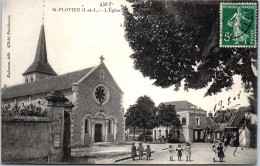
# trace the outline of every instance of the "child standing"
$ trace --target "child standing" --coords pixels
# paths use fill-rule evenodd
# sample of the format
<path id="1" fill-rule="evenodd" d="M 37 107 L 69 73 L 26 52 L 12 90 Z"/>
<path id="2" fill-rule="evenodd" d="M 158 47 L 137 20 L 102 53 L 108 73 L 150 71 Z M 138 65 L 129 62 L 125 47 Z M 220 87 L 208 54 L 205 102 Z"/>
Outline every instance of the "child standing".
<path id="1" fill-rule="evenodd" d="M 217 150 L 215 144 L 213 144 L 212 147 L 212 156 L 214 163 L 216 160 L 215 161 L 216 156 L 216 152 Z"/>
<path id="2" fill-rule="evenodd" d="M 144 151 L 146 151 L 146 155 L 147 159 L 145 160 L 150 160 L 151 154 L 151 150 L 150 145 L 147 145 L 147 149 Z"/>
<path id="3" fill-rule="evenodd" d="M 182 149 L 180 144 L 179 143 L 177 150 L 176 148 L 178 159 L 178 161 L 181 161 L 182 153 L 183 149 Z"/>
<path id="4" fill-rule="evenodd" d="M 131 149 L 131 154 L 132 160 L 135 160 L 135 158 L 137 155 L 136 151 L 136 147 L 134 143 L 133 142 Z"/>
<path id="5" fill-rule="evenodd" d="M 139 160 L 142 160 L 143 153 L 144 149 L 142 145 L 142 143 L 139 143 L 138 149 L 137 149 L 139 153 Z"/>
<path id="6" fill-rule="evenodd" d="M 170 161 L 173 161 L 173 156 L 174 150 L 172 145 L 169 146 L 170 157 Z"/>
<path id="7" fill-rule="evenodd" d="M 185 149 L 186 157 L 186 161 L 191 161 L 191 147 L 189 143 L 187 141 Z"/>
<path id="8" fill-rule="evenodd" d="M 223 162 L 223 158 L 225 157 L 223 149 L 222 142 L 220 142 L 218 147 L 217 148 L 219 160 L 221 162 Z"/>

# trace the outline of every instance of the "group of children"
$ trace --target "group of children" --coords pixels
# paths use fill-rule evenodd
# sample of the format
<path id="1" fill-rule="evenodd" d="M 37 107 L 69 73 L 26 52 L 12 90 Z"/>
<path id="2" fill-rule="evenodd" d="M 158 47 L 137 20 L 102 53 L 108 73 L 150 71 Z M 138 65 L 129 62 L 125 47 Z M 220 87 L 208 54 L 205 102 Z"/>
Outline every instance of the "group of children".
<path id="1" fill-rule="evenodd" d="M 176 149 L 177 153 L 178 161 L 181 161 L 182 156 L 182 152 L 184 151 L 186 156 L 186 161 L 191 161 L 191 147 L 189 143 L 186 143 L 186 147 L 183 149 L 179 143 L 178 147 Z M 175 151 L 176 150 L 174 150 L 172 145 L 169 146 L 170 157 L 170 161 L 173 161 L 173 155 Z"/>
<path id="2" fill-rule="evenodd" d="M 134 142 L 132 145 L 131 152 L 131 156 L 134 161 L 136 156 L 137 158 L 137 152 L 138 150 L 139 160 L 142 160 L 143 152 L 145 151 L 146 153 L 146 160 L 150 160 L 151 154 L 151 150 L 150 145 L 147 145 L 146 151 L 145 149 L 144 151 L 144 146 L 143 148 L 142 143 L 139 143 L 139 145 L 137 149 L 136 148 Z"/>
<path id="3" fill-rule="evenodd" d="M 213 161 L 216 162 L 216 158 L 218 157 L 220 162 L 223 162 L 223 158 L 225 157 L 224 150 L 224 148 L 221 141 L 217 147 L 216 148 L 215 144 L 213 144 L 212 149 L 212 153 Z M 186 143 L 186 147 L 184 149 L 180 146 L 182 145 L 178 145 L 178 148 L 176 148 L 178 159 L 178 161 L 181 161 L 182 153 L 182 151 L 184 151 L 186 156 L 186 161 L 191 161 L 191 147 L 189 143 Z M 172 145 L 169 146 L 170 157 L 170 161 L 173 161 L 173 153 L 175 152 Z"/>
<path id="4" fill-rule="evenodd" d="M 191 147 L 189 143 L 187 141 L 185 148 L 182 148 L 180 144 L 178 146 L 175 150 L 171 144 L 168 149 L 169 149 L 170 155 L 170 161 L 173 161 L 173 156 L 175 151 L 177 151 L 178 162 L 179 161 L 181 161 L 182 155 L 183 150 L 184 152 L 186 157 L 186 161 L 191 161 Z M 150 145 L 147 145 L 147 147 L 145 151 L 144 148 L 140 142 L 138 148 L 136 148 L 134 142 L 132 145 L 131 152 L 131 156 L 134 161 L 136 156 L 137 158 L 137 152 L 138 150 L 139 160 L 142 160 L 142 156 L 144 155 L 144 152 L 146 152 L 146 160 L 150 160 L 151 156 L 151 150 Z M 212 153 L 213 161 L 215 162 L 216 157 L 219 157 L 219 161 L 222 162 L 223 162 L 223 158 L 225 157 L 224 153 L 224 149 L 221 142 L 220 142 L 217 148 L 215 145 L 216 144 L 213 144 L 212 149 Z"/>
<path id="5" fill-rule="evenodd" d="M 142 156 L 144 155 L 144 152 L 146 152 L 146 160 L 150 160 L 151 156 L 151 150 L 150 145 L 147 145 L 146 151 L 142 145 L 142 143 L 139 143 L 138 149 L 133 142 L 131 149 L 131 156 L 134 161 L 136 156 L 137 158 L 137 150 L 138 152 L 139 160 L 142 160 Z M 176 148 L 178 159 L 178 161 L 181 161 L 182 154 L 182 150 L 183 152 L 184 150 L 187 157 L 186 161 L 191 161 L 191 147 L 189 143 L 186 143 L 186 147 L 184 149 L 180 146 L 182 145 L 178 145 L 178 148 Z M 172 145 L 169 146 L 170 157 L 170 161 L 173 161 L 173 155 L 175 151 Z"/>
<path id="6" fill-rule="evenodd" d="M 217 148 L 214 143 L 212 146 L 212 157 L 214 162 L 216 162 L 216 158 L 219 157 L 219 161 L 222 162 L 223 162 L 223 158 L 225 157 L 224 151 L 224 147 L 222 146 L 222 142 L 220 142 Z"/>

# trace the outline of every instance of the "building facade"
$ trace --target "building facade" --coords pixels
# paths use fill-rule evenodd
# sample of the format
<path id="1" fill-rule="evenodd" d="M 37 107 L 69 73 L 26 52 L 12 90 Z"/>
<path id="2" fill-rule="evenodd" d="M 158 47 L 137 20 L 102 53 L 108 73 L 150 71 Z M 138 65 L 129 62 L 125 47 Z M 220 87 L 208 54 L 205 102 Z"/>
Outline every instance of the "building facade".
<path id="1" fill-rule="evenodd" d="M 73 110 L 69 112 L 70 121 L 71 147 L 88 146 L 96 142 L 111 142 L 120 143 L 125 141 L 125 137 L 124 133 L 125 129 L 124 117 L 122 103 L 123 93 L 122 91 L 113 78 L 103 61 L 103 57 L 101 58 L 101 62 L 96 66 L 73 72 L 61 75 L 57 75 L 48 62 L 47 57 L 47 53 L 45 37 L 44 25 L 42 25 L 39 38 L 34 62 L 32 64 L 23 74 L 24 78 L 24 83 L 18 85 L 2 88 L 2 106 L 7 112 L 15 107 L 20 109 L 31 106 L 40 107 L 45 111 L 48 107 L 48 103 L 46 99 L 48 93 L 55 91 L 61 93 L 74 105 Z"/>
<path id="2" fill-rule="evenodd" d="M 162 103 L 166 105 L 171 105 L 175 106 L 175 109 L 179 117 L 181 123 L 181 127 L 179 128 L 174 128 L 176 127 L 170 128 L 163 127 L 161 126 L 153 129 L 153 140 L 158 141 L 156 140 L 161 140 L 162 138 L 166 138 L 167 134 L 169 136 L 169 140 L 171 140 L 174 142 L 200 142 L 204 141 L 205 131 L 205 127 L 207 124 L 207 119 L 206 114 L 207 112 L 203 110 L 189 102 L 185 100 L 181 101 L 177 101 L 169 102 Z"/>
<path id="3" fill-rule="evenodd" d="M 255 141 L 252 135 L 255 135 L 248 129 L 248 125 L 251 126 L 257 125 L 257 117 L 255 114 L 251 113 L 251 108 L 250 106 L 248 107 L 241 107 L 237 109 L 227 110 L 218 111 L 214 114 L 217 116 L 212 116 L 212 113 L 209 114 L 209 118 L 213 119 L 216 124 L 213 128 L 211 132 L 212 142 L 220 141 L 224 142 L 224 144 L 232 146 L 235 146 L 250 147 L 251 141 Z"/>

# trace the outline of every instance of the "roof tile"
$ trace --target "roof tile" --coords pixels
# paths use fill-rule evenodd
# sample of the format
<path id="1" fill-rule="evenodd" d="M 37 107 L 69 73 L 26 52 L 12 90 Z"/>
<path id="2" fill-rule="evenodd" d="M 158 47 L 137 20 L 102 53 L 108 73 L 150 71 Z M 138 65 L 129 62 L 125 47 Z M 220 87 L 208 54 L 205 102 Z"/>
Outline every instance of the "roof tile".
<path id="1" fill-rule="evenodd" d="M 47 93 L 51 92 L 53 90 L 62 90 L 71 88 L 73 83 L 78 81 L 93 69 L 93 67 L 89 68 L 65 74 L 57 76 L 54 76 L 39 80 L 34 81 L 9 87 L 6 87 L 3 91 L 2 95 L 2 99 L 7 99 L 17 97 L 30 95 L 34 94 Z"/>

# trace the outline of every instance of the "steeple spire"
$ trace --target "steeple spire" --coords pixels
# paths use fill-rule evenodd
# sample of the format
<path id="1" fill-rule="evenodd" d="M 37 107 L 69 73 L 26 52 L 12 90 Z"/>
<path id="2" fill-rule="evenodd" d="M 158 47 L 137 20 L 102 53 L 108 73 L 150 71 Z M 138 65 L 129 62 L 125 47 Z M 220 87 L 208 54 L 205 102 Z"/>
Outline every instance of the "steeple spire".
<path id="1" fill-rule="evenodd" d="M 34 62 L 32 64 L 26 71 L 23 75 L 26 75 L 32 73 L 39 72 L 37 73 L 42 73 L 50 75 L 57 75 L 56 73 L 49 64 L 47 58 L 46 42 L 45 38 L 45 34 L 44 25 L 42 25 L 41 28 L 36 51 Z"/>
<path id="2" fill-rule="evenodd" d="M 45 34 L 44 25 L 41 26 L 40 35 L 38 41 L 38 43 L 36 53 L 35 60 L 33 61 L 37 62 L 40 61 L 45 64 L 48 62 L 47 59 L 46 43 L 45 38 Z"/>

